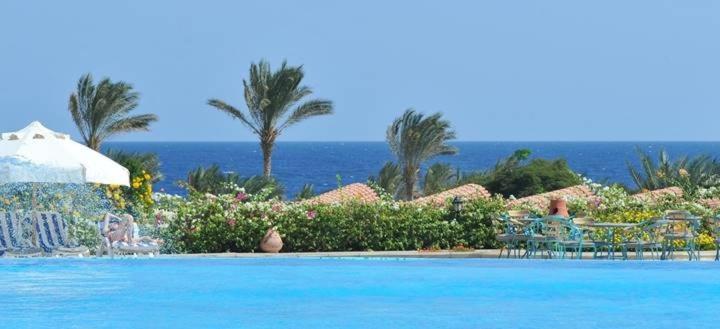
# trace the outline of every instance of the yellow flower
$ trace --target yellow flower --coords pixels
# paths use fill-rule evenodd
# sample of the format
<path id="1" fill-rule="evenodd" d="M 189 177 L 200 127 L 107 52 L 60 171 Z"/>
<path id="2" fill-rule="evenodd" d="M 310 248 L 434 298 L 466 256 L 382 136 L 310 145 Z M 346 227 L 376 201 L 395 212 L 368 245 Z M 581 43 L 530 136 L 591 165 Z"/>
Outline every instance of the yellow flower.
<path id="1" fill-rule="evenodd" d="M 687 177 L 689 176 L 689 172 L 686 169 L 682 168 L 678 170 L 679 175 L 682 177 Z"/>

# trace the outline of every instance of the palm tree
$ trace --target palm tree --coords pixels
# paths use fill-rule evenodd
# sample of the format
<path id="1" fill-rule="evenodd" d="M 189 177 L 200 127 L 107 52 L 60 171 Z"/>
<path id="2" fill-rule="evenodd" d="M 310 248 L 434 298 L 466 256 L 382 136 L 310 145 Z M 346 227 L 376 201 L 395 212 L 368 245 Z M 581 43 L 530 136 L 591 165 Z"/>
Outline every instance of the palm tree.
<path id="1" fill-rule="evenodd" d="M 193 191 L 203 193 L 209 193 L 217 195 L 234 193 L 237 188 L 242 188 L 245 192 L 263 200 L 269 200 L 275 198 L 282 198 L 285 188 L 272 177 L 256 176 L 243 177 L 235 173 L 224 173 L 216 163 L 208 167 L 199 167 L 189 172 L 185 182 L 180 182 L 181 185 Z"/>
<path id="2" fill-rule="evenodd" d="M 438 155 L 451 155 L 457 153 L 457 149 L 445 143 L 455 138 L 455 132 L 451 129 L 449 121 L 443 120 L 440 112 L 426 117 L 409 108 L 403 115 L 395 120 L 387 129 L 386 138 L 392 152 L 396 155 L 398 162 L 402 169 L 403 192 L 405 199 L 412 200 L 419 171 L 422 163 Z"/>
<path id="3" fill-rule="evenodd" d="M 303 67 L 291 67 L 284 62 L 278 71 L 272 71 L 270 65 L 263 60 L 256 64 L 251 64 L 249 75 L 249 81 L 243 80 L 244 88 L 244 97 L 249 113 L 245 113 L 234 107 L 218 99 L 209 99 L 208 104 L 222 111 L 239 120 L 259 137 L 260 145 L 263 155 L 263 174 L 268 178 L 271 174 L 271 160 L 273 148 L 277 137 L 287 128 L 310 117 L 330 114 L 334 111 L 332 101 L 316 99 L 306 101 L 300 103 L 302 99 L 312 94 L 312 90 L 308 87 L 301 84 L 304 74 Z"/>
<path id="4" fill-rule="evenodd" d="M 720 161 L 707 155 L 700 155 L 691 158 L 687 156 L 679 158 L 673 161 L 665 150 L 659 150 L 657 161 L 653 161 L 651 155 L 643 152 L 639 147 L 636 151 L 639 157 L 640 169 L 636 168 L 631 162 L 627 163 L 630 175 L 638 189 L 643 190 L 653 190 L 673 186 L 681 187 L 686 192 L 690 194 L 694 193 L 697 188 L 702 187 L 706 188 L 720 184 Z"/>
<path id="5" fill-rule="evenodd" d="M 151 123 L 157 121 L 157 116 L 150 114 L 145 114 L 133 116 L 128 115 L 138 106 L 139 94 L 133 90 L 132 85 L 124 82 L 113 82 L 108 78 L 104 78 L 95 86 L 91 74 L 85 74 L 79 79 L 76 92 L 70 95 L 68 108 L 85 144 L 93 150 L 99 151 L 104 140 L 116 134 L 134 131 L 147 131 Z"/>
<path id="6" fill-rule="evenodd" d="M 401 170 L 400 166 L 395 163 L 391 161 L 387 161 L 384 165 L 379 172 L 377 177 L 371 176 L 368 180 L 376 184 L 386 192 L 394 197 L 396 197 L 401 194 L 402 186 L 402 177 Z"/>
<path id="7" fill-rule="evenodd" d="M 438 193 L 458 185 L 461 179 L 461 174 L 459 170 L 452 167 L 451 165 L 443 163 L 435 163 L 427 169 L 423 182 L 423 194 L 427 196 Z"/>

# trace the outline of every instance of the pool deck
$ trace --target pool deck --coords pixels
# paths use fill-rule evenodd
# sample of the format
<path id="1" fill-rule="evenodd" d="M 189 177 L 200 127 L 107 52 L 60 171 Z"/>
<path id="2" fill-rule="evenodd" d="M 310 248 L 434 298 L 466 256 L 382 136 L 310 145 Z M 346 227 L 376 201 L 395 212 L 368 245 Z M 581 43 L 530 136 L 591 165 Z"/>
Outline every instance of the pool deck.
<path id="1" fill-rule="evenodd" d="M 187 257 L 216 258 L 288 258 L 347 257 L 352 257 L 369 258 L 373 257 L 384 258 L 498 258 L 500 251 L 499 249 L 481 249 L 483 250 L 465 251 L 452 251 L 448 250 L 432 251 L 359 251 L 337 252 L 312 252 L 270 253 L 215 253 L 193 254 L 182 254 L 162 255 L 162 257 L 183 258 Z M 706 261 L 714 261 L 715 257 L 715 251 L 708 250 L 706 251 L 701 251 L 701 260 Z M 676 252 L 675 260 L 687 260 L 687 255 L 683 252 Z M 582 259 L 593 259 L 593 253 L 584 251 Z M 635 259 L 635 252 L 628 252 L 628 259 Z M 645 259 L 651 259 L 649 253 L 645 252 Z"/>

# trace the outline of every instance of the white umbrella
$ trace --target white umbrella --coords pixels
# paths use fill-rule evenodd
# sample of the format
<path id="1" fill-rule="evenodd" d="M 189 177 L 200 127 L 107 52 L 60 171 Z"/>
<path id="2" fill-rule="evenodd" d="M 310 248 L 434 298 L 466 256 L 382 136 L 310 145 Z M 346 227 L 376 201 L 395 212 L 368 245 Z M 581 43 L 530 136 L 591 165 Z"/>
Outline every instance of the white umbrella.
<path id="1" fill-rule="evenodd" d="M 73 183 L 77 184 L 92 183 L 129 186 L 129 171 L 109 158 L 83 145 L 72 140 L 69 135 L 55 132 L 45 127 L 40 123 L 36 121 L 19 131 L 0 134 L 0 184 L 17 183 Z"/>

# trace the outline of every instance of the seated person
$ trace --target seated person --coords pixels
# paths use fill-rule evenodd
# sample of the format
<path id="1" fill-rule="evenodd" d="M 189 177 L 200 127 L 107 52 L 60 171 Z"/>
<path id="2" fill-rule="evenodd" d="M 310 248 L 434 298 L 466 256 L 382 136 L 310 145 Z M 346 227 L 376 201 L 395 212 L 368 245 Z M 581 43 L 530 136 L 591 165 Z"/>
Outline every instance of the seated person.
<path id="1" fill-rule="evenodd" d="M 140 236 L 139 231 L 139 226 L 135 223 L 132 215 L 126 214 L 118 216 L 107 212 L 105 222 L 109 223 L 108 227 L 105 231 L 105 236 L 108 237 L 110 243 L 123 242 L 134 245 L 143 244 L 156 245 L 162 243 L 162 240 L 153 238 L 146 236 Z"/>
<path id="2" fill-rule="evenodd" d="M 130 242 L 130 226 L 132 223 L 132 217 L 128 215 L 119 216 L 109 213 L 107 213 L 104 220 L 105 224 L 103 228 L 103 235 L 108 238 L 108 239 L 111 244 L 117 242 Z"/>

